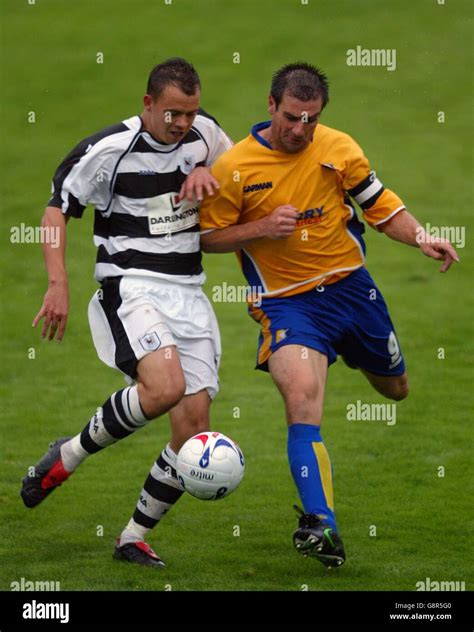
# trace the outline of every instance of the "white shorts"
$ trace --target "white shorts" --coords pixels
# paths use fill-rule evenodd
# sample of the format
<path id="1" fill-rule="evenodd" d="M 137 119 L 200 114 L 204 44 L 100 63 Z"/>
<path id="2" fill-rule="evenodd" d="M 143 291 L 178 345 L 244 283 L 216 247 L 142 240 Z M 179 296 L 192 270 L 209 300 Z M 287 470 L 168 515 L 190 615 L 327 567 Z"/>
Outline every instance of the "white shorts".
<path id="1" fill-rule="evenodd" d="M 122 276 L 105 279 L 89 303 L 88 315 L 92 336 L 99 358 L 110 367 L 116 368 L 132 379 L 136 379 L 139 359 L 156 350 L 174 344 L 177 348 L 186 383 L 186 394 L 194 394 L 205 388 L 213 399 L 218 391 L 218 370 L 221 353 L 220 337 L 216 318 L 210 303 L 200 286 L 177 285 L 149 277 Z"/>

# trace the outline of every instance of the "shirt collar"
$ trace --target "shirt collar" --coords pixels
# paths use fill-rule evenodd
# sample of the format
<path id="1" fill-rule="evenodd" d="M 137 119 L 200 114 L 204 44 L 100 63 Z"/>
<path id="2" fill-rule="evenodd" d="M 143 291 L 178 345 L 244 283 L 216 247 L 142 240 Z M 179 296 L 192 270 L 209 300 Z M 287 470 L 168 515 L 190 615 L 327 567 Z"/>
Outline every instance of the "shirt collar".
<path id="1" fill-rule="evenodd" d="M 273 147 L 269 144 L 267 140 L 262 137 L 259 133 L 262 130 L 267 128 L 271 126 L 271 121 L 266 121 L 255 124 L 251 129 L 251 133 L 254 138 L 262 145 L 267 148 L 273 150 Z"/>

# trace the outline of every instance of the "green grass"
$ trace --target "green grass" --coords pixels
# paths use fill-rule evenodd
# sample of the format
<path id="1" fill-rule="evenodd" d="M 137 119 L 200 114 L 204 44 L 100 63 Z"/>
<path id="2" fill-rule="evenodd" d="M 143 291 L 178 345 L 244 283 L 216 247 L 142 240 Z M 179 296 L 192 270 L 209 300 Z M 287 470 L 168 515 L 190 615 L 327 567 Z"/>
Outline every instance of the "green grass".
<path id="1" fill-rule="evenodd" d="M 37 4 L 4 0 L 2 50 L 2 308 L 2 393 L 0 528 L 0 591 L 18 579 L 60 581 L 62 590 L 187 590 L 300 590 L 304 583 L 311 590 L 413 590 L 419 580 L 463 580 L 472 590 L 472 575 L 468 562 L 469 541 L 468 500 L 473 490 L 468 470 L 472 435 L 472 256 L 471 243 L 472 87 L 468 80 L 471 4 L 466 0 L 440 6 L 434 1 L 321 0 L 304 6 L 297 0 L 174 0 L 170 7 L 161 2 L 113 0 L 38 0 Z M 235 141 L 246 135 L 251 124 L 266 118 L 266 97 L 271 73 L 281 64 L 303 58 L 321 65 L 331 78 L 331 100 L 322 122 L 351 133 L 360 143 L 383 181 L 400 195 L 423 224 L 465 226 L 467 243 L 459 264 L 446 275 L 414 249 L 397 244 L 367 229 L 368 265 L 387 300 L 407 362 L 411 386 L 411 397 L 397 405 L 397 425 L 346 421 L 346 405 L 352 401 L 382 402 L 360 375 L 339 362 L 330 370 L 323 429 L 334 467 L 336 511 L 349 558 L 345 567 L 329 574 L 318 563 L 298 557 L 290 544 L 296 516 L 290 507 L 297 500 L 286 459 L 286 433 L 282 403 L 268 376 L 252 370 L 258 331 L 241 304 L 215 304 L 223 341 L 221 391 L 212 408 L 213 427 L 238 439 L 246 456 L 247 472 L 239 491 L 218 503 L 204 503 L 185 495 L 149 539 L 169 565 L 159 573 L 112 562 L 113 539 L 128 521 L 149 468 L 168 438 L 168 420 L 161 418 L 135 436 L 88 460 L 68 483 L 36 510 L 27 512 L 18 498 L 20 479 L 54 437 L 78 432 L 96 409 L 123 380 L 97 360 L 86 322 L 87 303 L 94 290 L 90 213 L 69 225 L 68 263 L 71 292 L 71 315 L 63 344 L 41 342 L 30 324 L 41 303 L 46 280 L 39 246 L 10 244 L 10 226 L 37 224 L 49 194 L 49 181 L 58 162 L 81 137 L 139 112 L 148 70 L 161 59 L 178 54 L 193 60 L 203 79 L 203 106 L 217 117 Z M 397 70 L 347 67 L 345 51 L 358 45 L 368 48 L 397 48 Z M 244 283 L 233 255 L 205 257 L 208 295 L 216 283 Z M 36 111 L 36 124 L 26 122 L 29 111 Z M 446 123 L 437 124 L 437 112 L 446 112 Z M 241 64 L 232 64 L 232 53 L 240 52 Z M 104 52 L 104 64 L 96 64 L 96 53 Z M 445 349 L 445 360 L 437 359 L 439 347 Z M 233 408 L 240 407 L 240 419 L 234 419 Z"/>

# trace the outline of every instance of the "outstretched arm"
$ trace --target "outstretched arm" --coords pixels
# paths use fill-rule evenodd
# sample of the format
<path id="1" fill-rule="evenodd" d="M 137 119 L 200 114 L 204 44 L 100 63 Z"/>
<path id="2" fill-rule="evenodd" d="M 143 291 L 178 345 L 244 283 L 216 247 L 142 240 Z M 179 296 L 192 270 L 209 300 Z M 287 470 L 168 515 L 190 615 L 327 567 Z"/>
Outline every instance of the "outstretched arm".
<path id="1" fill-rule="evenodd" d="M 377 226 L 378 230 L 384 233 L 390 238 L 412 246 L 419 247 L 423 254 L 436 260 L 441 260 L 444 262 L 440 269 L 440 272 L 446 272 L 454 261 L 459 262 L 459 258 L 456 251 L 448 240 L 443 239 L 430 236 L 413 216 L 407 210 L 401 210 L 389 220 Z"/>
<path id="2" fill-rule="evenodd" d="M 44 318 L 43 326 L 40 337 L 48 337 L 48 340 L 53 340 L 57 332 L 57 340 L 62 341 L 67 322 L 69 308 L 68 281 L 65 263 L 66 233 L 66 225 L 69 218 L 64 216 L 59 208 L 48 206 L 45 211 L 41 225 L 48 228 L 50 232 L 59 230 L 59 242 L 57 246 L 47 239 L 43 245 L 43 252 L 48 275 L 48 288 L 44 297 L 42 307 L 33 320 L 32 326 L 36 327 L 40 320 Z"/>

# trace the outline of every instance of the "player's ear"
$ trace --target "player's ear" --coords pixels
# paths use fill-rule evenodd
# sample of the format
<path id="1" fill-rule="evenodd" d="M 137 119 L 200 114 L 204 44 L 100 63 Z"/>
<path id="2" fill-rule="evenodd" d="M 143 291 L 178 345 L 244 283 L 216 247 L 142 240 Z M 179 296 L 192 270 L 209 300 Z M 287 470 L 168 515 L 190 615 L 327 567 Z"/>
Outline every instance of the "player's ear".
<path id="1" fill-rule="evenodd" d="M 153 99 L 150 94 L 145 94 L 143 98 L 143 100 L 144 106 L 146 110 L 149 110 L 153 101 Z"/>
<path id="2" fill-rule="evenodd" d="M 269 95 L 268 104 L 268 110 L 269 114 L 273 115 L 276 111 L 277 108 L 276 103 L 272 95 Z"/>

